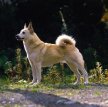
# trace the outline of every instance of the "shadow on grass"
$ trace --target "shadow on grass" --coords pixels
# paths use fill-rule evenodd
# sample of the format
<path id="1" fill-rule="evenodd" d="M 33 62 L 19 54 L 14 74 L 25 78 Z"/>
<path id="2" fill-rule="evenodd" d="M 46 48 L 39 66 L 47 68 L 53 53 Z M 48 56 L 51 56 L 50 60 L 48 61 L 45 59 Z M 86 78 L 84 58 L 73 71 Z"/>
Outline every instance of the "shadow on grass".
<path id="1" fill-rule="evenodd" d="M 108 84 L 96 83 L 90 83 L 92 84 L 88 84 L 88 86 L 96 86 L 99 87 L 97 86 L 102 87 L 108 87 Z"/>
<path id="2" fill-rule="evenodd" d="M 104 84 L 96 83 L 90 83 L 85 85 L 83 84 L 76 85 L 70 84 L 63 84 L 57 85 L 53 85 L 53 88 L 58 89 L 67 89 L 71 88 L 72 89 L 79 90 L 88 88 L 97 87 L 106 88 L 104 87 L 108 88 L 108 84 Z"/>
<path id="3" fill-rule="evenodd" d="M 22 97 L 21 96 L 19 101 L 16 99 L 17 100 L 17 104 L 21 106 L 17 106 L 20 107 L 24 107 L 22 106 L 26 107 L 24 106 L 29 107 L 101 107 L 97 105 L 83 104 L 79 102 L 75 102 L 66 98 L 59 96 L 51 94 L 44 93 L 40 92 L 31 92 L 31 91 L 16 89 L 18 90 L 7 90 L 9 91 L 7 92 L 14 93 L 12 97 L 14 97 L 16 94 L 16 97 L 14 98 L 20 97 L 18 96 L 19 94 L 23 96 Z M 16 102 L 14 103 L 13 104 L 13 105 L 16 104 Z"/>

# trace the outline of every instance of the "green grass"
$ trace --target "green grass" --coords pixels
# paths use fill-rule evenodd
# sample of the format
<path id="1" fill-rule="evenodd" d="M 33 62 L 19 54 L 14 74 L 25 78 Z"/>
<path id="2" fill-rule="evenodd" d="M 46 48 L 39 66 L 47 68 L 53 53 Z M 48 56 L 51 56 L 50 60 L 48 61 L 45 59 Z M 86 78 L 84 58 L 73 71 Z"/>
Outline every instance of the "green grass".
<path id="1" fill-rule="evenodd" d="M 50 82 L 50 84 L 43 82 L 42 81 L 39 85 L 33 86 L 28 84 L 30 83 L 26 82 L 28 81 L 22 80 L 15 82 L 8 80 L 10 79 L 5 78 L 1 78 L 0 81 L 0 92 L 1 92 L 9 90 L 22 90 L 26 91 L 27 89 L 27 91 L 36 92 L 45 92 L 57 89 L 68 89 L 66 88 L 70 89 L 68 88 L 73 89 L 77 89 L 77 90 L 86 88 L 90 88 L 90 86 L 86 86 L 82 84 L 80 85 L 73 85 L 70 83 L 65 83 L 67 84 L 63 83 L 51 84 Z"/>
<path id="2" fill-rule="evenodd" d="M 27 81 L 23 80 L 21 80 L 17 82 L 10 81 L 9 79 L 5 78 L 1 78 L 0 81 L 0 92 L 1 92 L 9 90 L 22 90 L 26 91 L 27 90 L 33 92 L 45 91 L 52 90 L 54 89 L 53 85 L 50 84 L 50 85 L 42 83 L 40 83 L 40 84 L 35 86 L 29 85 L 29 83 Z"/>
<path id="3" fill-rule="evenodd" d="M 25 90 L 25 91 L 27 90 L 33 92 L 43 92 L 59 89 L 70 89 L 68 88 L 78 90 L 87 88 L 91 88 L 92 86 L 93 85 L 88 85 L 86 86 L 82 84 L 78 85 L 73 85 L 73 84 L 75 81 L 75 77 L 73 76 L 74 77 L 70 76 L 66 76 L 68 77 L 64 77 L 64 81 L 55 83 L 56 84 L 52 83 L 51 82 L 49 78 L 47 79 L 43 79 L 41 83 L 40 84 L 35 86 L 29 85 L 29 82 L 25 80 L 21 80 L 17 81 L 16 82 L 9 79 L 5 77 L 4 78 L 0 78 L 0 92 L 2 92 L 8 90 Z M 96 82 L 91 81 L 91 84 Z M 106 84 L 104 83 L 108 84 L 105 82 L 100 84 Z"/>
<path id="4" fill-rule="evenodd" d="M 9 86 L 10 82 L 9 79 L 5 78 L 0 78 L 0 91 L 3 91 L 9 88 Z"/>

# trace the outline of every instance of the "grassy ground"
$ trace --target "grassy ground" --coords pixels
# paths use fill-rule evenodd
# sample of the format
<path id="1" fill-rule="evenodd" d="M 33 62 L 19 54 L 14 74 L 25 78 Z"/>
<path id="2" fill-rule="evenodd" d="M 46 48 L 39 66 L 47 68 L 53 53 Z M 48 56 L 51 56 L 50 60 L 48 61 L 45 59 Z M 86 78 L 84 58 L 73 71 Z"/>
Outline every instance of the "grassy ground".
<path id="1" fill-rule="evenodd" d="M 46 82 L 42 82 L 38 85 L 34 86 L 30 85 L 29 84 L 28 82 L 24 80 L 20 80 L 16 82 L 12 81 L 11 81 L 7 78 L 1 78 L 0 81 L 0 92 L 3 91 L 11 89 L 15 90 L 14 89 L 28 90 L 33 92 L 42 91 L 48 91 L 61 88 L 65 88 L 69 87 L 67 88 L 80 89 L 87 88 L 88 87 L 89 88 L 91 86 L 84 86 L 83 84 L 81 85 L 73 85 L 70 83 L 66 83 L 68 82 L 64 83 L 59 84 L 61 83 L 53 84 L 51 84 L 50 82 L 50 84 Z"/>
<path id="2" fill-rule="evenodd" d="M 7 90 L 11 90 L 9 89 L 14 90 L 19 89 L 24 90 L 28 90 L 32 92 L 45 91 L 49 91 L 57 89 L 63 89 L 68 88 L 80 90 L 79 89 L 91 88 L 93 84 L 98 84 L 100 83 L 95 82 L 95 83 L 92 82 L 88 85 L 81 84 L 79 85 L 73 85 L 74 81 L 75 81 L 75 77 L 73 75 L 73 78 L 70 77 L 66 77 L 65 80 L 66 81 L 55 83 L 48 82 L 48 80 L 42 82 L 38 85 L 35 86 L 29 85 L 29 82 L 25 80 L 21 80 L 17 81 L 16 82 L 9 79 L 5 77 L 4 78 L 0 78 L 0 92 Z M 106 85 L 108 84 L 107 80 L 106 82 L 103 83 L 105 84 L 101 83 L 101 84 Z"/>

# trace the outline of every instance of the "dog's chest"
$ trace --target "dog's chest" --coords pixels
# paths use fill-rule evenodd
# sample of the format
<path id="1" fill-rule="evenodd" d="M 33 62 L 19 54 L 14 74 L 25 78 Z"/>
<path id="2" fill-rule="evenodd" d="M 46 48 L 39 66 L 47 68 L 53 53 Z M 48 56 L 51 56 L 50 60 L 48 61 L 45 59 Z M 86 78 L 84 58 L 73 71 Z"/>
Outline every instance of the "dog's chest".
<path id="1" fill-rule="evenodd" d="M 27 57 L 29 60 L 33 59 L 33 56 L 30 48 L 27 44 L 26 45 L 24 41 L 23 43 L 24 47 Z"/>
<path id="2" fill-rule="evenodd" d="M 28 58 L 29 53 L 30 54 L 28 46 L 24 43 L 26 42 L 23 42 L 24 48 L 26 52 Z"/>
<path id="3" fill-rule="evenodd" d="M 24 43 L 23 43 L 25 51 L 26 51 L 27 59 L 28 57 L 29 61 L 34 61 L 38 62 L 42 59 L 43 53 L 44 52 L 39 49 L 38 48 L 33 50 L 32 48 L 31 50 L 31 47 Z"/>

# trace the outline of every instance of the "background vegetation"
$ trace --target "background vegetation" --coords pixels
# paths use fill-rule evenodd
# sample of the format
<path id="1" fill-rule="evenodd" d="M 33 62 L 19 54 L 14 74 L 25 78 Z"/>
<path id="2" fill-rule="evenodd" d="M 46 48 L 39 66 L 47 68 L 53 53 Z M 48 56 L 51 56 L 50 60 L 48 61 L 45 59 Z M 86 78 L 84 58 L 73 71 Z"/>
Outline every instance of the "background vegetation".
<path id="1" fill-rule="evenodd" d="M 23 79 L 29 80 L 31 77 L 31 70 L 30 68 L 24 52 L 23 49 L 22 43 L 16 41 L 15 36 L 18 32 L 22 29 L 25 22 L 27 23 L 32 20 L 35 31 L 43 41 L 50 42 L 54 43 L 54 42 L 58 35 L 62 33 L 66 33 L 73 36 L 76 39 L 77 43 L 77 47 L 79 48 L 83 55 L 86 63 L 87 68 L 89 72 L 92 76 L 90 77 L 97 78 L 96 81 L 102 81 L 108 78 L 108 59 L 108 9 L 107 11 L 108 5 L 108 1 L 106 0 L 52 0 L 0 0 L 0 76 L 4 76 L 7 75 L 10 79 L 14 80 Z M 54 75 L 55 79 L 51 82 L 55 83 L 58 79 L 58 81 L 63 81 L 60 77 L 62 74 L 64 77 L 68 77 L 71 73 L 69 69 L 70 68 L 65 67 L 66 74 L 59 65 L 57 65 L 53 67 L 55 68 L 44 68 L 43 74 L 44 79 L 46 79 L 50 81 L 49 77 L 53 77 Z M 67 27 L 67 30 L 64 25 L 63 27 L 64 22 L 63 24 L 61 17 L 60 12 L 61 11 L 65 20 L 65 23 Z M 64 78 L 68 81 L 70 81 L 68 78 Z M 52 73 L 48 72 L 52 70 Z M 96 65 L 97 62 L 101 62 L 99 63 Z M 44 72 L 45 71 L 47 71 L 47 73 Z M 20 47 L 21 49 L 18 48 Z"/>

